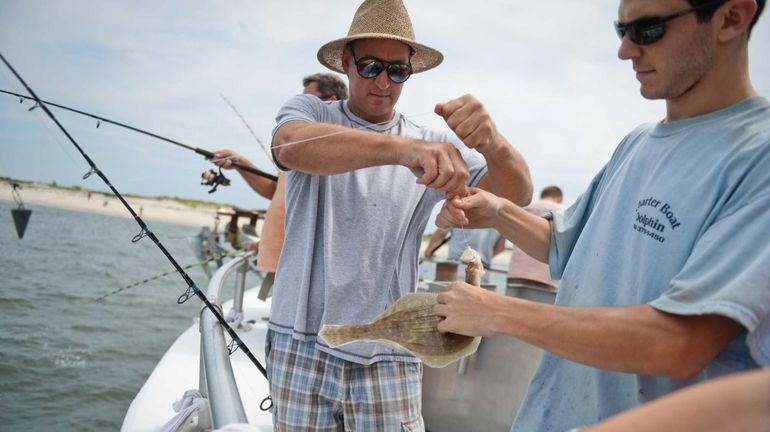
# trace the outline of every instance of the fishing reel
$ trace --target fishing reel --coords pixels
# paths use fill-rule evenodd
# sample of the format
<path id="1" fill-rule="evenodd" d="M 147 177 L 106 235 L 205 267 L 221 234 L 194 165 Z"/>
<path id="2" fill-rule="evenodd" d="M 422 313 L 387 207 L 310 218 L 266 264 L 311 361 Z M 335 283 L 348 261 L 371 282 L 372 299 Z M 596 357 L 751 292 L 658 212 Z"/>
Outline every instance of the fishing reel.
<path id="1" fill-rule="evenodd" d="M 200 185 L 209 186 L 214 186 L 207 193 L 214 193 L 220 185 L 225 186 L 230 186 L 230 181 L 222 172 L 220 167 L 218 172 L 211 169 L 204 171 L 201 175 L 202 180 Z"/>

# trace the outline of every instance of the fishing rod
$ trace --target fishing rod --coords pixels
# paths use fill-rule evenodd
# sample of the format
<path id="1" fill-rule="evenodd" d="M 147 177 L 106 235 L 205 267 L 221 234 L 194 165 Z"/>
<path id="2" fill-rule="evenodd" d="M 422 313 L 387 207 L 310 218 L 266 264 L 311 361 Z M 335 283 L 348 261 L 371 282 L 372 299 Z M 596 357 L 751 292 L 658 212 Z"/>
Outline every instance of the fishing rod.
<path id="1" fill-rule="evenodd" d="M 167 142 L 192 151 L 201 155 L 210 160 L 215 157 L 214 153 L 204 149 L 185 144 L 169 138 L 150 132 L 113 120 L 77 109 L 48 101 L 42 100 L 36 100 L 35 98 L 9 91 L 0 89 L 0 93 L 11 95 L 20 98 L 20 103 L 24 100 L 32 100 L 37 104 L 28 110 L 30 111 L 38 107 L 42 103 L 82 115 L 97 120 L 97 129 L 101 124 L 101 122 L 112 124 L 127 129 Z M 277 182 L 277 177 L 253 167 L 232 161 L 232 166 L 255 175 Z M 210 172 L 204 173 L 204 180 L 212 183 L 203 183 L 203 184 L 216 186 L 209 192 L 213 192 L 219 184 L 225 185 L 229 185 L 229 181 L 219 171 L 219 178 L 212 176 L 217 174 L 212 169 Z M 216 182 L 223 179 L 227 181 Z"/>
<path id="2" fill-rule="evenodd" d="M 146 224 L 104 174 L 47 107 L 46 102 L 42 101 L 10 64 L 0 52 L 0 59 L 5 64 L 33 98 L 37 104 L 57 126 L 79 152 L 89 165 L 90 169 L 82 178 L 86 179 L 95 173 L 105 183 L 133 217 L 142 230 L 131 241 L 135 243 L 145 237 L 149 237 L 161 251 L 187 284 L 188 288 L 177 300 L 178 305 L 184 303 L 194 295 L 198 297 L 232 338 L 232 342 L 236 344 L 260 371 L 264 377 L 268 380 L 266 370 L 244 343 L 235 331 L 227 322 L 218 308 L 212 304 L 182 268 L 153 232 L 148 228 Z M 269 396 L 262 402 L 270 401 L 265 410 L 273 405 Z M 231 353 L 235 350 L 227 350 Z"/>

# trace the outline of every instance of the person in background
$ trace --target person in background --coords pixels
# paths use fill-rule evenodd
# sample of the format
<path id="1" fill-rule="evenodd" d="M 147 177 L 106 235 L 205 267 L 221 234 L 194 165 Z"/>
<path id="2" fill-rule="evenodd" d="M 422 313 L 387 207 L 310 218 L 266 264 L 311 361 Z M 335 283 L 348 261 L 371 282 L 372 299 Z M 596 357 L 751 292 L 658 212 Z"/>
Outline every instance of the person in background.
<path id="1" fill-rule="evenodd" d="M 544 288 L 549 289 L 557 289 L 560 281 L 551 279 L 548 265 L 531 257 L 519 248 L 514 245 L 512 250 L 507 277 L 508 284 L 519 284 Z M 563 195 L 561 189 L 556 186 L 548 186 L 541 191 L 540 199 L 523 208 L 528 212 L 537 216 L 542 216 L 548 213 L 562 210 Z"/>
<path id="2" fill-rule="evenodd" d="M 509 200 L 472 188 L 469 196 L 447 200 L 436 220 L 437 227 L 494 227 L 525 252 L 550 266 L 552 276 L 561 280 L 555 306 L 499 295 L 456 281 L 438 296 L 434 312 L 443 318 L 438 330 L 476 336 L 509 335 L 546 350 L 512 426 L 513 431 L 562 431 L 596 422 L 695 383 L 759 367 L 749 352 L 770 305 L 770 244 L 767 240 L 770 200 L 770 101 L 756 93 L 749 76 L 749 34 L 765 6 L 765 0 L 621 0 L 615 29 L 621 40 L 618 57 L 630 61 L 644 98 L 665 100 L 666 118 L 636 128 L 626 136 L 580 198 L 568 210 L 537 218 Z"/>
<path id="3" fill-rule="evenodd" d="M 348 99 L 348 94 L 347 85 L 338 75 L 330 73 L 317 73 L 304 77 L 302 82 L 303 88 L 303 93 L 314 95 L 325 101 L 338 101 Z"/>

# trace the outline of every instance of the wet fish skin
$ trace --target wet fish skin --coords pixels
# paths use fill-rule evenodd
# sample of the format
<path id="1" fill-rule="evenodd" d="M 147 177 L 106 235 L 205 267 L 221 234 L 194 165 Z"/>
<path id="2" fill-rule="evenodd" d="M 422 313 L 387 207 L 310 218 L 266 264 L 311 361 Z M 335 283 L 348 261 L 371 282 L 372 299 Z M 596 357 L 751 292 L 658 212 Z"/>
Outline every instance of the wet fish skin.
<path id="1" fill-rule="evenodd" d="M 358 341 L 375 341 L 401 349 L 405 349 L 420 358 L 428 365 L 434 367 L 442 367 L 462 357 L 469 348 L 475 350 L 474 343 L 475 338 L 451 333 L 440 333 L 437 328 L 440 318 L 432 312 L 436 303 L 436 293 L 415 293 L 404 296 L 397 301 L 380 316 L 370 323 L 362 325 L 325 325 L 319 334 L 332 348 Z"/>
<path id="2" fill-rule="evenodd" d="M 382 314 L 369 324 L 357 325 L 325 325 L 318 335 L 333 348 L 357 341 L 375 341 L 399 349 L 406 350 L 419 358 L 430 367 L 440 368 L 475 352 L 482 338 L 439 332 L 437 326 L 441 319 L 432 311 L 437 302 L 437 293 L 413 293 L 400 298 Z M 466 268 L 466 282 L 479 287 L 484 270 L 479 253 L 468 248 L 461 259 L 469 262 Z"/>

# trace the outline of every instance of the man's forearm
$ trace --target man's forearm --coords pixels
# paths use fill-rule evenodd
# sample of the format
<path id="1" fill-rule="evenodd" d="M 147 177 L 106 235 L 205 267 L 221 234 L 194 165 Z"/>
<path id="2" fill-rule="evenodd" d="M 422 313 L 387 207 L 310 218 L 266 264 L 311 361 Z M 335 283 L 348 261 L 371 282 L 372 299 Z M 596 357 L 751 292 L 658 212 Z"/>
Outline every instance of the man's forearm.
<path id="1" fill-rule="evenodd" d="M 551 237 L 551 226 L 549 221 L 541 217 L 536 216 L 527 212 L 527 211 L 513 203 L 506 201 L 497 214 L 497 222 L 494 226 L 501 234 L 530 256 L 544 263 L 548 263 Z"/>
<path id="2" fill-rule="evenodd" d="M 593 427 L 581 429 L 587 432 L 655 432 L 663 430 L 673 430 L 683 432 L 699 432 L 703 431 L 726 432 L 736 431 L 757 432 L 770 430 L 770 370 L 758 370 L 707 381 L 687 388 L 613 417 Z"/>
<path id="3" fill-rule="evenodd" d="M 239 173 L 251 188 L 261 196 L 267 199 L 272 199 L 278 183 L 249 172 L 237 169 Z M 254 167 L 254 165 L 250 162 L 246 165 Z"/>
<path id="4" fill-rule="evenodd" d="M 487 163 L 488 172 L 485 184 L 479 186 L 520 206 L 527 206 L 532 200 L 532 182 L 528 166 L 522 155 L 510 145 L 502 135 L 498 135 L 497 142 L 493 151 L 482 153 Z"/>
<path id="5" fill-rule="evenodd" d="M 384 134 L 378 134 L 335 125 L 294 121 L 284 124 L 277 132 L 273 142 L 273 148 L 276 159 L 285 167 L 315 175 L 332 175 L 373 166 L 397 164 L 397 147 L 405 144 L 406 138 Z"/>
<path id="6" fill-rule="evenodd" d="M 624 307 L 565 307 L 541 304 L 510 297 L 506 297 L 495 305 L 491 324 L 495 333 L 513 336 L 544 349 L 566 359 L 597 368 L 632 373 L 663 375 L 678 379 L 686 379 L 695 375 L 712 360 L 737 333 L 740 328 L 738 324 L 727 318 L 715 315 L 693 316 L 680 316 L 661 312 L 647 305 Z"/>

